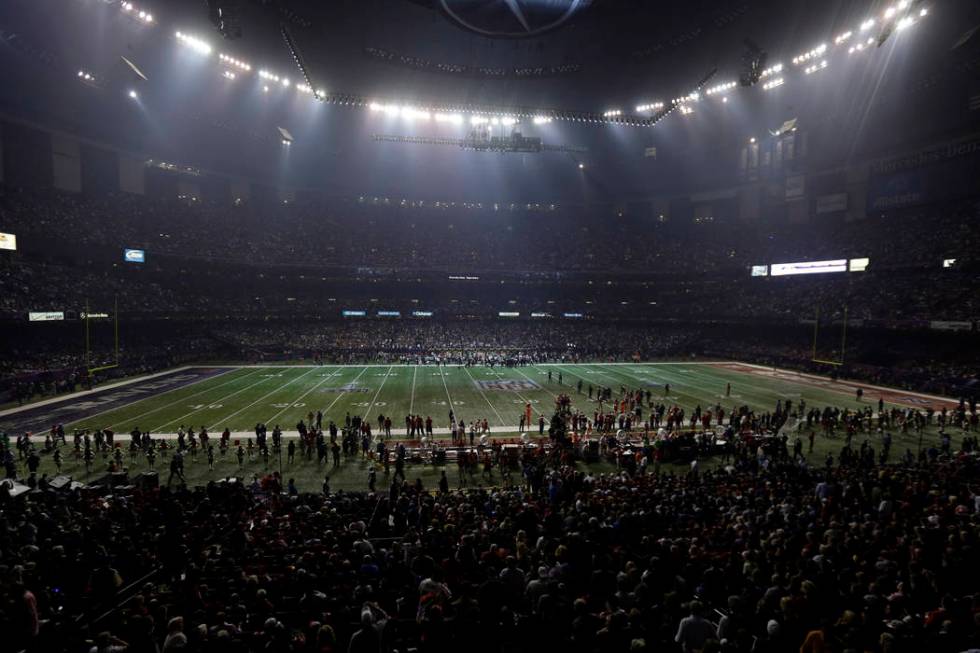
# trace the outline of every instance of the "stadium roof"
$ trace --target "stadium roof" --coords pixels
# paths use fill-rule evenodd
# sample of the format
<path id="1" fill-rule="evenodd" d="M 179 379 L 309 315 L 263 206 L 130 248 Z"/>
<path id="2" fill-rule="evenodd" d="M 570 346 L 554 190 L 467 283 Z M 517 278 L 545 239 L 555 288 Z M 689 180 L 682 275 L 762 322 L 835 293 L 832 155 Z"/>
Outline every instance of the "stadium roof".
<path id="1" fill-rule="evenodd" d="M 658 136 L 643 128 L 541 131 L 550 144 L 588 147 L 597 157 L 603 149 L 621 148 L 638 157 L 651 145 L 665 152 L 664 138 L 718 142 L 736 142 L 802 114 L 827 92 L 802 82 L 830 58 L 830 74 L 811 76 L 838 79 L 860 59 L 874 63 L 875 74 L 859 71 L 848 81 L 858 94 L 835 104 L 834 110 L 866 111 L 858 92 L 873 89 L 876 99 L 943 68 L 943 58 L 964 27 L 979 21 L 976 3 L 897 0 L 893 3 L 756 0 L 752 2 L 609 0 L 362 0 L 319 2 L 260 0 L 12 0 L 0 6 L 0 29 L 6 51 L 0 65 L 10 85 L 0 98 L 0 112 L 111 140 L 161 156 L 217 167 L 262 158 L 241 150 L 245 141 L 279 146 L 278 126 L 297 136 L 293 153 L 315 140 L 318 152 L 304 156 L 304 168 L 322 170 L 321 161 L 367 145 L 371 132 L 442 136 L 381 122 L 348 124 L 352 120 L 365 121 L 364 111 L 345 111 L 339 107 L 309 108 L 318 92 L 403 107 L 430 117 L 447 106 L 544 108 L 559 116 L 566 109 L 613 120 L 656 116 L 659 105 L 681 104 L 710 71 L 717 71 L 700 91 L 766 104 L 729 119 L 706 118 L 709 108 L 700 106 L 688 125 L 676 114 Z M 752 52 L 766 52 L 766 66 L 785 65 L 786 75 L 775 74 L 746 90 L 737 85 Z M 227 135 L 221 147 L 187 131 L 192 122 Z M 208 7 L 226 11 L 226 39 L 208 15 Z M 895 27 L 906 15 L 916 26 L 899 35 Z M 766 83 L 785 79 L 786 87 L 777 93 L 767 93 Z M 611 184 L 629 178 L 618 170 L 606 181 Z M 858 45 L 870 52 L 849 58 L 848 51 Z M 134 115 L 126 95 L 143 109 Z M 528 117 L 521 128 L 536 135 Z M 309 80 L 296 64 L 301 58 Z"/>

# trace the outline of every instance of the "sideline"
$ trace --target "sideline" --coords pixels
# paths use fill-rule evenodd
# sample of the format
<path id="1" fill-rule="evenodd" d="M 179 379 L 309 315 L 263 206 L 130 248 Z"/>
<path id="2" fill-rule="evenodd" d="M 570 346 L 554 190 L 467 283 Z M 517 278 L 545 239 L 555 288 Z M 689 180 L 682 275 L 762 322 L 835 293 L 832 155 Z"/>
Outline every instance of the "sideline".
<path id="1" fill-rule="evenodd" d="M 714 365 L 738 365 L 764 371 L 780 373 L 808 379 L 831 383 L 830 390 L 835 386 L 839 388 L 855 389 L 859 387 L 896 395 L 946 402 L 958 405 L 960 401 L 953 398 L 933 395 L 884 386 L 875 385 L 852 379 L 840 379 L 834 380 L 829 377 L 823 376 L 781 368 L 741 362 L 737 361 L 710 363 Z M 738 370 L 730 368 L 724 368 L 737 372 Z M 793 379 L 783 379 L 789 381 Z"/>
<path id="2" fill-rule="evenodd" d="M 176 368 L 172 368 L 158 372 L 136 377 L 129 377 L 118 382 L 97 386 L 90 390 L 83 390 L 68 394 L 60 395 L 47 399 L 0 411 L 0 417 L 12 415 L 31 409 L 87 396 L 107 390 L 113 389 L 156 378 L 166 375 L 180 372 L 192 369 L 237 367 L 233 366 L 186 365 Z"/>

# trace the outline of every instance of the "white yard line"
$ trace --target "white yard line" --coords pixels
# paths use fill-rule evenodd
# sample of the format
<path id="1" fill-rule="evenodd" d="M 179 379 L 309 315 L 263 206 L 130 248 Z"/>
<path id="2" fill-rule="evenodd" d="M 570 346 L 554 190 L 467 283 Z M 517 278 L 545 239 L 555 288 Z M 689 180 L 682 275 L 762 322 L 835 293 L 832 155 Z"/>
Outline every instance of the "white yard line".
<path id="1" fill-rule="evenodd" d="M 517 367 L 512 368 L 526 379 L 537 386 L 541 390 L 552 396 L 557 401 L 558 395 L 547 388 L 544 383 L 539 383 L 530 377 L 522 371 Z M 521 396 L 519 392 L 515 391 L 518 396 Z M 520 398 L 524 399 L 523 397 Z"/>
<path id="2" fill-rule="evenodd" d="M 595 379 L 587 378 L 580 375 L 573 371 L 563 364 L 562 365 L 554 364 L 554 367 L 571 375 L 583 381 L 590 386 L 597 390 L 603 386 L 595 381 Z M 600 403 L 597 399 L 593 399 L 591 396 L 585 395 L 588 401 L 591 401 L 595 403 Z M 571 364 L 577 366 L 583 366 L 586 364 Z"/>
<path id="3" fill-rule="evenodd" d="M 689 373 L 706 381 L 722 381 L 726 383 L 732 383 L 734 392 L 742 388 L 748 388 L 754 390 L 759 394 L 778 399 L 786 400 L 787 395 L 792 393 L 780 392 L 779 390 L 756 385 L 743 380 L 731 381 L 726 377 L 721 375 L 713 375 L 709 372 L 703 372 L 692 369 Z M 751 379 L 751 375 L 731 370 L 726 370 L 722 368 L 720 371 L 733 373 L 742 377 L 746 376 Z M 715 399 L 722 398 L 729 399 L 726 397 L 713 396 L 709 393 L 709 399 Z M 644 364 L 643 367 L 647 368 L 650 364 Z M 801 397 L 803 393 L 799 392 L 797 395 Z M 708 386 L 699 386 L 703 389 Z"/>
<path id="4" fill-rule="evenodd" d="M 314 367 L 304 373 L 291 379 L 282 385 L 274 389 L 247 405 L 226 416 L 206 427 L 209 431 L 213 430 L 220 424 L 243 412 L 284 388 L 299 380 L 304 378 L 317 368 Z"/>
<path id="5" fill-rule="evenodd" d="M 389 368 L 384 376 L 382 381 L 363 418 L 363 421 L 367 421 L 368 416 L 369 416 L 380 393 L 385 383 L 391 372 L 393 366 L 389 366 Z"/>
<path id="6" fill-rule="evenodd" d="M 612 367 L 619 366 L 631 366 L 641 364 L 664 365 L 713 365 L 731 363 L 736 361 L 729 360 L 707 361 L 664 361 L 652 360 L 654 361 L 626 362 L 608 362 L 576 363 L 539 363 L 535 366 L 544 367 L 559 367 L 571 365 L 608 366 Z"/>
<path id="7" fill-rule="evenodd" d="M 146 416 L 167 408 L 169 408 L 200 395 L 242 380 L 254 375 L 261 370 L 257 369 L 241 376 L 231 379 L 212 387 L 207 388 L 177 400 L 150 410 L 123 421 L 137 423 L 137 421 Z M 154 399 L 170 393 L 191 386 L 185 386 L 182 388 L 176 388 L 158 395 L 154 395 L 149 399 Z M 84 418 L 85 421 L 101 413 Z M 218 376 L 223 376 L 232 372 L 230 371 Z M 118 410 L 125 407 L 124 405 L 113 410 Z M 113 412 L 111 410 L 102 412 Z M 196 383 L 203 383 L 203 380 Z M 116 423 L 109 426 L 116 426 Z"/>
<path id="8" fill-rule="evenodd" d="M 231 373 L 232 369 L 215 377 L 209 377 L 181 387 L 172 389 L 166 392 L 160 393 L 160 395 L 151 395 L 141 398 L 134 398 L 134 400 L 128 403 L 103 410 L 66 423 L 62 426 L 68 427 L 72 425 L 92 419 L 99 416 L 117 411 L 125 408 L 131 405 L 166 394 L 171 391 L 184 388 L 190 387 L 196 384 Z M 39 404 L 32 404 L 32 406 L 41 405 Z M 118 385 L 126 385 L 124 384 L 115 384 Z M 76 395 L 68 395 L 72 397 Z M 243 376 L 238 378 L 244 378 Z"/>
<path id="9" fill-rule="evenodd" d="M 325 408 L 323 412 L 325 417 L 327 416 L 328 412 L 339 400 L 343 396 L 348 392 L 345 390 L 338 394 L 338 396 Z M 367 371 L 368 367 L 365 366 L 359 374 L 351 381 L 349 385 L 353 386 L 360 377 L 362 375 Z"/>
<path id="10" fill-rule="evenodd" d="M 191 367 L 224 368 L 275 368 L 279 369 L 317 367 L 357 367 L 366 366 L 372 368 L 384 368 L 388 367 L 401 368 L 413 367 L 418 364 L 408 363 L 389 364 L 385 363 L 373 364 L 342 364 L 338 365 L 284 364 L 264 363 L 262 364 L 223 364 L 187 366 L 177 369 L 187 369 Z M 642 363 L 662 365 L 714 365 L 740 362 L 732 360 L 717 360 L 715 361 L 643 361 Z M 596 362 L 594 363 L 577 363 L 583 365 L 614 366 L 633 365 L 637 362 L 620 363 L 610 362 Z M 568 365 L 570 363 L 541 363 L 536 364 L 543 367 Z M 462 367 L 462 364 L 445 364 L 444 367 Z M 434 367 L 437 365 L 422 365 L 426 367 Z"/>
<path id="11" fill-rule="evenodd" d="M 493 403 L 488 399 L 481 386 L 477 383 L 475 379 L 470 372 L 468 368 L 464 366 L 464 369 L 467 373 L 471 380 L 477 388 L 481 395 L 493 411 L 497 416 L 502 426 L 506 426 L 506 424 L 497 410 Z"/>
<path id="12" fill-rule="evenodd" d="M 438 368 L 440 377 L 441 378 L 449 401 L 450 408 L 458 421 L 459 415 L 456 413 L 454 404 L 450 392 L 449 394 L 448 386 L 445 380 L 445 374 L 443 370 L 445 368 Z"/>
<path id="13" fill-rule="evenodd" d="M 64 402 L 124 386 L 135 384 L 170 374 L 174 374 L 196 368 L 221 368 L 238 369 L 240 366 L 183 366 L 154 373 L 127 378 L 117 382 L 96 386 L 90 390 L 83 390 L 29 403 L 0 411 L 0 417 L 11 415 L 35 408 L 57 403 Z"/>
<path id="14" fill-rule="evenodd" d="M 264 424 L 268 424 L 273 422 L 278 417 L 296 403 L 303 399 L 324 383 L 334 377 L 332 372 L 324 376 L 323 379 L 315 384 L 297 398 L 288 402 L 287 405 L 271 417 L 261 422 Z"/>
<path id="15" fill-rule="evenodd" d="M 516 440 L 519 436 L 519 428 L 516 424 L 500 427 L 495 432 L 497 436 L 509 437 Z M 256 435 L 251 431 L 231 431 L 231 438 L 238 439 L 252 438 Z M 159 433 L 153 435 L 153 440 L 174 440 L 178 437 L 176 433 Z M 450 436 L 452 430 L 448 427 L 433 427 L 433 435 L 438 436 Z M 392 428 L 392 438 L 407 439 L 407 429 L 403 428 Z M 295 438 L 299 435 L 297 431 L 293 430 L 284 430 L 282 433 L 284 438 Z M 533 439 L 537 440 L 538 438 L 536 431 L 531 434 Z M 412 440 L 417 441 L 418 437 Z"/>
<path id="16" fill-rule="evenodd" d="M 870 389 L 879 391 L 937 401 L 941 401 L 958 405 L 958 400 L 937 395 L 921 393 L 883 386 L 875 385 L 852 379 L 837 379 L 834 383 L 855 389 L 859 386 L 865 389 Z M 737 361 L 729 361 L 728 364 L 736 364 L 765 371 L 771 371 L 825 382 L 832 380 L 828 377 L 824 377 L 794 370 L 741 362 Z M 715 364 L 725 364 L 723 361 Z M 893 404 L 904 406 L 906 404 Z"/>
<path id="17" fill-rule="evenodd" d="M 659 399 L 671 400 L 676 402 L 680 397 L 685 396 L 695 401 L 695 405 L 705 400 L 703 394 L 704 389 L 703 386 L 680 381 L 675 378 L 667 384 L 671 386 L 671 394 L 665 396 L 661 395 Z M 626 372 L 615 370 L 618 374 L 634 379 L 633 380 L 642 382 L 646 380 Z M 596 370 L 601 375 L 614 380 L 621 385 L 625 385 L 623 378 L 617 379 L 609 374 Z M 699 391 L 698 393 L 684 392 L 677 390 L 677 388 L 687 388 Z M 592 365 L 587 365 L 587 367 L 592 367 Z"/>
<path id="18" fill-rule="evenodd" d="M 558 400 L 558 395 L 547 388 L 544 384 L 540 384 L 522 371 L 517 367 L 512 368 L 523 376 L 527 380 L 536 385 L 542 390 L 551 395 L 554 399 Z"/>
<path id="19" fill-rule="evenodd" d="M 416 364 L 413 369 L 413 375 L 411 393 L 411 399 L 409 415 L 414 415 L 414 407 L 415 393 L 416 379 L 418 366 Z"/>
<path id="20" fill-rule="evenodd" d="M 677 380 L 678 377 L 670 377 L 671 381 L 664 381 L 672 386 L 690 388 L 699 390 L 703 390 L 703 386 Z M 614 370 L 614 372 L 622 377 L 626 377 L 635 381 L 643 383 L 649 380 L 635 375 L 627 371 L 618 370 Z M 598 371 L 599 374 L 608 378 L 614 379 L 615 377 L 601 371 Z M 623 384 L 623 379 L 621 378 L 616 381 L 621 384 Z M 680 393 L 683 394 L 689 394 L 689 396 L 695 397 L 697 395 L 690 395 L 689 393 Z"/>
<path id="21" fill-rule="evenodd" d="M 224 402 L 224 401 L 256 386 L 266 381 L 268 379 L 260 379 L 260 380 L 236 391 L 208 403 L 210 404 L 215 404 Z M 151 432 L 156 432 L 166 426 L 178 422 L 207 408 L 206 404 L 200 408 L 195 409 L 174 419 L 168 421 L 151 430 Z"/>
<path id="22" fill-rule="evenodd" d="M 521 371 L 518 367 L 514 367 L 513 369 L 523 376 L 529 381 L 537 385 L 541 389 L 549 394 L 557 401 L 558 396 L 546 389 Z M 542 416 L 546 415 L 536 407 L 534 402 L 530 401 L 519 392 L 515 390 L 514 392 L 525 404 L 529 404 L 532 406 L 532 410 Z M 530 428 L 529 424 L 527 428 Z"/>
<path id="23" fill-rule="evenodd" d="M 677 380 L 685 377 L 669 377 L 664 376 L 665 383 L 670 386 L 670 396 L 656 395 L 650 397 L 658 401 L 671 402 L 678 404 L 683 396 L 693 401 L 693 406 L 706 402 L 704 387 L 693 383 Z M 616 373 L 642 383 L 647 380 L 624 371 L 611 368 Z M 596 369 L 599 374 L 616 381 L 620 385 L 629 386 L 629 381 L 621 378 L 612 376 Z M 679 390 L 679 388 L 686 388 L 696 391 Z M 711 406 L 718 402 L 716 398 L 714 402 L 707 405 Z M 609 363 L 609 365 L 619 365 L 619 363 Z M 630 363 L 631 366 L 637 363 Z"/>

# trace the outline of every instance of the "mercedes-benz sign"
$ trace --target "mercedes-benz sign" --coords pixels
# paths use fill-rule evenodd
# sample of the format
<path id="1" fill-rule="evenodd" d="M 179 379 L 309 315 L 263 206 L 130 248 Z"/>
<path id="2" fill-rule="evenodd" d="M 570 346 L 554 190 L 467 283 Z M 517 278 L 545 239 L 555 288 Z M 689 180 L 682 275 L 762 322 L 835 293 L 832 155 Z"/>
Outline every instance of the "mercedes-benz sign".
<path id="1" fill-rule="evenodd" d="M 524 38 L 536 36 L 559 27 L 564 24 L 577 13 L 591 4 L 591 0 L 439 0 L 440 5 L 448 17 L 462 27 L 485 36 L 497 38 Z"/>

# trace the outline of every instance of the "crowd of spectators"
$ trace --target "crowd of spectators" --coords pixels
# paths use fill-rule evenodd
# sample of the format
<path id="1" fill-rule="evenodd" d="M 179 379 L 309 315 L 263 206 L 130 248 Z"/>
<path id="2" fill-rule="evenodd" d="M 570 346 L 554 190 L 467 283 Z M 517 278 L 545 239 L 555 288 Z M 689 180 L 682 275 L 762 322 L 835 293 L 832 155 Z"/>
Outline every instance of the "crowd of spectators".
<path id="1" fill-rule="evenodd" d="M 978 260 L 973 244 L 980 235 L 979 209 L 973 202 L 938 206 L 852 221 L 830 219 L 801 224 L 729 220 L 698 224 L 680 220 L 660 222 L 648 215 L 618 214 L 610 209 L 562 208 L 551 210 L 495 210 L 493 203 L 465 208 L 454 203 L 410 203 L 345 200 L 237 205 L 142 197 L 124 194 L 90 197 L 48 190 L 30 191 L 4 188 L 0 194 L 0 223 L 23 244 L 130 247 L 146 249 L 148 253 L 252 264 L 302 264 L 325 267 L 451 269 L 458 272 L 509 271 L 701 274 L 747 272 L 751 265 L 810 260 L 870 257 L 872 270 L 909 268 L 925 272 L 941 269 L 943 259 L 956 259 L 958 268 L 968 268 Z"/>
<path id="2" fill-rule="evenodd" d="M 156 261 L 142 267 L 113 263 L 75 265 L 64 262 L 21 261 L 0 265 L 0 319 L 24 319 L 29 311 L 84 311 L 87 302 L 94 310 L 106 312 L 117 304 L 123 314 L 161 317 L 192 314 L 213 319 L 225 316 L 259 317 L 340 316 L 342 310 L 396 310 L 407 316 L 422 308 L 441 318 L 462 317 L 496 318 L 499 312 L 544 313 L 557 318 L 570 311 L 596 319 L 726 320 L 787 323 L 814 318 L 818 311 L 823 319 L 843 319 L 845 308 L 849 320 L 896 324 L 914 328 L 928 327 L 931 321 L 976 321 L 980 316 L 980 296 L 975 291 L 975 273 L 945 269 L 921 273 L 884 271 L 803 277 L 751 278 L 745 275 L 672 281 L 600 280 L 529 281 L 488 278 L 463 285 L 442 277 L 420 282 L 410 271 L 390 280 L 362 274 L 321 276 L 315 268 L 271 270 L 264 266 L 242 266 L 200 261 Z"/>
<path id="3" fill-rule="evenodd" d="M 455 321 L 352 319 L 347 320 L 225 320 L 212 322 L 153 321 L 126 325 L 117 367 L 96 374 L 95 382 L 164 369 L 181 364 L 251 361 L 255 363 L 300 361 L 339 364 L 374 362 L 401 363 L 443 363 L 519 365 L 546 362 L 569 362 L 655 360 L 737 360 L 825 375 L 835 374 L 872 383 L 947 396 L 975 395 L 980 358 L 970 349 L 973 334 L 920 333 L 913 336 L 881 330 L 851 330 L 845 367 L 813 362 L 812 338 L 799 327 L 760 330 L 752 325 L 670 324 L 638 324 L 586 321 L 507 321 L 503 320 Z M 37 338 L 23 335 L 38 326 L 27 326 L 20 335 L 16 330 L 0 350 L 0 400 L 21 401 L 78 389 L 89 381 L 84 369 L 116 362 L 110 342 L 93 349 L 87 362 L 75 329 L 66 326 L 63 337 Z M 818 351 L 825 360 L 838 360 L 841 355 L 837 331 Z"/>
<path id="4" fill-rule="evenodd" d="M 690 334 L 701 333 L 698 326 L 680 327 L 676 338 L 663 328 L 607 327 L 608 322 L 747 323 L 796 325 L 816 317 L 829 326 L 847 319 L 853 327 L 905 329 L 912 343 L 936 321 L 972 331 L 980 314 L 980 295 L 976 291 L 977 205 L 962 203 L 852 221 L 786 225 L 730 222 L 682 223 L 569 209 L 495 210 L 493 205 L 407 204 L 367 201 L 216 204 L 200 201 L 114 195 L 95 197 L 54 191 L 1 188 L 0 230 L 17 234 L 22 251 L 0 257 L 0 319 L 22 323 L 29 311 L 63 311 L 69 320 L 87 310 L 109 313 L 117 306 L 122 319 L 144 322 L 124 330 L 125 355 L 140 370 L 171 360 L 209 359 L 225 343 L 249 359 L 318 356 L 336 362 L 372 360 L 598 360 L 667 357 L 708 351 Z M 951 364 L 951 356 L 904 348 L 902 357 L 872 361 L 859 372 L 864 378 L 934 391 L 970 380 L 972 357 Z M 80 348 L 76 339 L 69 347 L 44 347 L 31 332 L 10 332 L 0 369 L 5 377 L 34 370 L 76 369 Z M 868 256 L 869 271 L 799 277 L 750 277 L 749 265 L 768 262 Z M 147 344 L 165 352 L 151 361 L 133 341 L 134 332 L 149 330 L 145 321 L 199 320 L 194 346 Z M 774 346 L 730 338 L 711 352 L 795 366 L 808 359 L 797 342 L 786 356 Z M 381 310 L 401 313 L 389 322 L 353 320 L 337 324 L 348 309 L 362 310 L 372 319 Z M 146 249 L 146 264 L 126 264 L 120 259 L 124 246 Z M 511 324 L 500 312 L 520 312 L 521 319 Z M 427 320 L 410 319 L 418 309 L 433 316 Z M 32 389 L 58 387 L 51 379 Z M 956 259 L 953 267 L 942 268 L 943 259 Z M 536 312 L 551 318 L 527 321 Z M 565 313 L 584 316 L 566 321 Z"/>
<path id="5" fill-rule="evenodd" d="M 528 651 L 557 646 L 578 652 L 861 652 L 965 651 L 980 638 L 979 556 L 980 502 L 977 455 L 966 451 L 884 465 L 866 456 L 817 469 L 786 460 L 683 474 L 596 474 L 577 468 L 555 447 L 549 455 L 526 453 L 519 487 L 451 491 L 397 478 L 376 493 L 331 493 L 328 488 L 285 488 L 275 473 L 253 483 L 211 482 L 206 488 L 97 491 L 43 489 L 13 498 L 0 489 L 0 586 L 3 603 L 0 620 L 8 650 L 149 652 L 340 651 L 367 653 L 414 650 L 441 653 L 465 647 L 479 652 Z"/>
<path id="6" fill-rule="evenodd" d="M 607 324 L 574 323 L 456 322 L 402 321 L 354 321 L 336 323 L 260 324 L 227 327 L 214 333 L 227 342 L 237 344 L 242 351 L 279 357 L 318 357 L 327 362 L 446 362 L 481 364 L 489 362 L 513 363 L 559 361 L 621 361 L 637 359 L 651 360 L 679 356 L 691 350 L 695 335 L 690 331 L 674 329 L 653 330 L 647 327 L 623 325 L 616 327 L 614 336 Z"/>
<path id="7" fill-rule="evenodd" d="M 821 374 L 835 373 L 873 383 L 948 396 L 975 393 L 980 359 L 972 345 L 974 333 L 919 332 L 912 335 L 880 329 L 852 329 L 848 334 L 846 366 L 840 369 L 814 362 L 812 333 L 808 327 L 797 325 L 760 330 L 755 324 L 651 323 L 564 319 L 528 320 L 487 319 L 467 320 L 355 318 L 343 319 L 225 319 L 199 320 L 190 316 L 184 320 L 124 321 L 118 360 L 113 346 L 111 321 L 102 320 L 93 330 L 93 346 L 87 358 L 77 324 L 27 324 L 7 330 L 9 336 L 0 348 L 0 401 L 28 401 L 36 397 L 72 391 L 89 382 L 85 369 L 119 362 L 119 367 L 97 373 L 95 382 L 186 364 L 241 361 L 262 362 L 312 361 L 326 364 L 385 363 L 447 363 L 516 365 L 533 363 L 685 359 L 732 359 Z M 825 360 L 840 360 L 840 327 L 826 326 L 831 335 L 820 339 L 819 353 Z"/>
<path id="8" fill-rule="evenodd" d="M 194 325 L 164 323 L 153 326 L 129 325 L 123 330 L 118 350 L 114 342 L 114 326 L 110 320 L 101 320 L 99 325 L 91 328 L 88 352 L 78 324 L 31 324 L 18 328 L 8 327 L 4 341 L 0 345 L 0 403 L 25 403 L 50 396 L 86 389 L 94 385 L 125 377 L 151 373 L 185 364 L 234 359 L 239 351 Z"/>
<path id="9" fill-rule="evenodd" d="M 0 631 L 9 650 L 134 653 L 280 651 L 330 653 L 443 653 L 465 647 L 488 653 L 560 646 L 577 653 L 720 652 L 963 651 L 980 640 L 978 459 L 975 450 L 949 451 L 888 465 L 864 455 L 816 469 L 784 458 L 685 474 L 596 474 L 558 443 L 524 454 L 520 487 L 434 491 L 402 478 L 376 494 L 289 487 L 274 473 L 249 485 L 229 480 L 194 489 L 56 489 L 47 482 L 14 498 L 12 486 L 0 485 Z M 522 364 L 530 362 L 721 356 L 791 367 L 811 365 L 807 344 L 760 330 L 753 337 L 728 325 L 708 327 L 707 319 L 807 318 L 814 307 L 849 305 L 848 319 L 976 320 L 978 297 L 969 270 L 975 259 L 976 207 L 960 207 L 923 222 L 910 215 L 833 225 L 675 225 L 559 212 L 522 215 L 348 204 L 225 207 L 121 196 L 98 198 L 5 189 L 0 200 L 0 229 L 17 234 L 28 250 L 0 265 L 3 317 L 119 300 L 131 315 L 157 313 L 182 320 L 132 322 L 120 353 L 128 371 L 223 357 Z M 559 275 L 561 285 L 527 290 L 517 307 L 546 306 L 552 292 L 567 302 L 596 302 L 593 318 L 526 320 L 485 319 L 302 320 L 294 315 L 328 305 L 321 290 L 292 291 L 300 282 L 274 266 L 297 264 L 353 268 L 318 278 L 333 290 L 375 284 L 360 266 L 417 271 L 434 267 Z M 914 334 L 894 348 L 879 331 L 850 340 L 848 373 L 890 384 L 937 391 L 975 381 L 976 355 L 965 333 L 951 352 Z M 31 380 L 30 394 L 69 389 L 79 382 L 77 340 L 33 336 L 21 326 L 2 342 L 2 376 Z M 871 271 L 817 279 L 750 279 L 745 268 L 758 262 L 870 256 Z M 94 261 L 96 248 L 141 247 L 178 262 L 143 268 Z M 685 278 L 670 289 L 625 276 L 601 288 L 560 277 L 583 272 Z M 641 306 L 694 322 L 657 326 L 594 319 L 627 316 Z M 39 252 L 38 242 L 80 251 L 62 259 Z M 94 361 L 111 360 L 105 347 L 94 352 Z M 950 271 L 939 267 L 943 258 L 958 259 Z M 248 269 L 249 281 L 228 273 Z M 270 320 L 270 306 L 286 310 Z"/>
<path id="10" fill-rule="evenodd" d="M 978 209 L 973 203 L 934 208 L 928 217 L 919 211 L 833 224 L 782 225 L 727 222 L 700 224 L 663 223 L 635 216 L 597 215 L 580 209 L 512 212 L 448 206 L 406 206 L 356 202 L 222 205 L 121 195 L 92 197 L 49 191 L 4 190 L 0 196 L 0 226 L 17 235 L 24 253 L 0 261 L 0 315 L 12 318 L 30 310 L 81 310 L 86 300 L 105 306 L 118 300 L 128 313 L 277 314 L 327 315 L 366 301 L 392 304 L 419 297 L 442 315 L 492 315 L 501 310 L 579 312 L 605 318 L 630 316 L 687 319 L 740 319 L 792 321 L 810 317 L 816 312 L 841 317 L 845 306 L 850 319 L 899 321 L 974 320 L 980 317 L 980 296 L 975 292 Z M 870 257 L 869 271 L 808 277 L 753 278 L 747 274 L 751 265 L 777 262 Z M 123 248 L 146 249 L 145 266 L 123 265 L 120 253 Z M 450 282 L 460 275 L 480 282 L 462 286 Z M 377 282 L 401 284 L 378 289 Z"/>
<path id="11" fill-rule="evenodd" d="M 670 324 L 623 324 L 587 322 L 451 322 L 447 323 L 363 321 L 356 320 L 336 323 L 298 322 L 287 324 L 226 325 L 212 333 L 239 351 L 242 358 L 257 360 L 312 359 L 335 364 L 373 361 L 418 363 L 429 362 L 521 364 L 539 362 L 618 362 L 671 359 L 736 360 L 824 375 L 834 374 L 882 385 L 947 396 L 974 395 L 977 391 L 980 358 L 969 349 L 973 334 L 919 334 L 913 338 L 885 331 L 851 331 L 846 366 L 836 368 L 813 361 L 813 340 L 796 327 L 761 331 L 752 325 Z M 841 360 L 836 330 L 828 349 L 819 349 L 825 360 Z"/>

